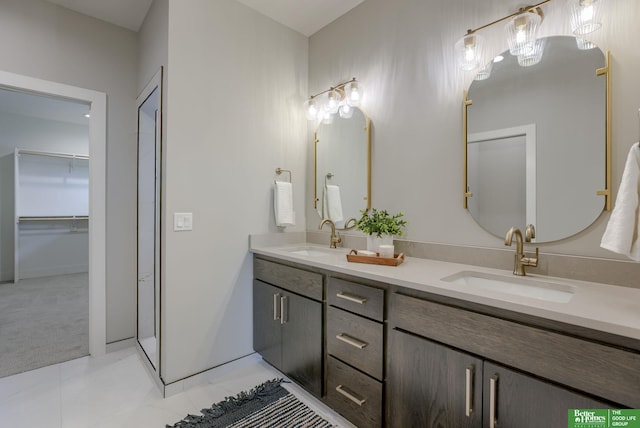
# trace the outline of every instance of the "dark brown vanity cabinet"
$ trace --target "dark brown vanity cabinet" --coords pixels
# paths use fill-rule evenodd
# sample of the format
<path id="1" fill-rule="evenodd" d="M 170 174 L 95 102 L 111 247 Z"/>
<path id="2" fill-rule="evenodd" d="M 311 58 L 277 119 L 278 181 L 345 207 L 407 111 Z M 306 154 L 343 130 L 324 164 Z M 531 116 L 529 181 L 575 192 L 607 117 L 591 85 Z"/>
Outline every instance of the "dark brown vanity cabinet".
<path id="1" fill-rule="evenodd" d="M 331 277 L 328 282 L 327 297 L 327 343 L 328 363 L 326 403 L 360 428 L 377 427 L 382 426 L 384 363 L 384 290 L 350 281 Z"/>
<path id="2" fill-rule="evenodd" d="M 612 408 L 611 404 L 595 400 L 555 385 L 483 360 L 471 355 L 402 331 L 395 330 L 390 333 L 389 345 L 391 350 L 389 370 L 387 427 L 418 426 L 422 427 L 479 428 L 537 428 L 541 427 L 564 428 L 568 425 L 568 409 Z"/>
<path id="3" fill-rule="evenodd" d="M 418 426 L 428 428 L 482 427 L 487 428 L 566 428 L 569 409 L 612 408 L 619 407 L 604 400 L 598 400 L 570 389 L 585 379 L 576 380 L 573 373 L 552 377 L 553 382 L 542 380 L 535 375 L 569 372 L 577 372 L 589 378 L 586 382 L 603 383 L 594 386 L 597 390 L 606 391 L 606 373 L 600 381 L 597 370 L 608 373 L 611 381 L 621 378 L 622 371 L 613 365 L 624 363 L 620 360 L 595 362 L 590 355 L 578 358 L 580 348 L 589 349 L 587 342 L 577 345 L 579 349 L 572 349 L 574 339 L 503 320 L 416 298 L 395 294 L 392 301 L 387 361 L 388 365 L 386 400 L 387 413 L 386 423 L 388 427 Z M 617 354 L 618 350 L 610 349 L 603 351 L 612 358 L 637 358 L 637 356 Z M 492 362 L 489 358 L 518 366 L 527 373 Z M 624 388 L 639 388 L 632 385 L 633 379 L 628 379 Z M 614 385 L 608 385 L 610 392 L 616 389 Z M 551 344 L 558 349 L 550 349 Z"/>
<path id="4" fill-rule="evenodd" d="M 323 326 L 322 308 L 323 275 L 260 259 L 254 259 L 253 305 L 253 317 L 254 349 L 268 362 L 293 380 L 318 397 L 322 397 L 323 373 Z"/>

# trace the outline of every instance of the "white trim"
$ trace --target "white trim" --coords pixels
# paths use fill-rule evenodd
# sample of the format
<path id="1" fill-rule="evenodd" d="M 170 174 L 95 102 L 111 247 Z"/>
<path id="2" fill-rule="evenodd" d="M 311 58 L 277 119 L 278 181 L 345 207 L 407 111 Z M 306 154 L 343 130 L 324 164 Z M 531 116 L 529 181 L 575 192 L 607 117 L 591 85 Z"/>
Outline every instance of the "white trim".
<path id="1" fill-rule="evenodd" d="M 106 137 L 107 97 L 105 93 L 2 71 L 0 71 L 0 86 L 26 91 L 75 100 L 88 103 L 90 107 L 91 116 L 89 122 L 90 187 L 89 228 L 89 314 L 90 322 L 89 351 L 92 356 L 104 355 L 106 351 Z"/>
<path id="2" fill-rule="evenodd" d="M 536 124 L 528 124 L 526 125 L 469 134 L 467 139 L 468 143 L 476 143 L 514 137 L 525 136 L 526 163 L 526 224 L 537 225 L 537 193 L 536 144 Z"/>

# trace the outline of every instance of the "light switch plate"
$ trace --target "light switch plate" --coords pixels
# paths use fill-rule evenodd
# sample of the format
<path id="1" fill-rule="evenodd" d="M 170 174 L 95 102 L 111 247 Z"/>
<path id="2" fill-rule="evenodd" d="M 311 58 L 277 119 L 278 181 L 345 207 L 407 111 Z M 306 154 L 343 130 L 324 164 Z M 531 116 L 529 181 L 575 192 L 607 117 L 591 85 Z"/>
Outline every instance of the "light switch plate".
<path id="1" fill-rule="evenodd" d="M 174 213 L 174 231 L 191 231 L 193 228 L 193 213 Z"/>

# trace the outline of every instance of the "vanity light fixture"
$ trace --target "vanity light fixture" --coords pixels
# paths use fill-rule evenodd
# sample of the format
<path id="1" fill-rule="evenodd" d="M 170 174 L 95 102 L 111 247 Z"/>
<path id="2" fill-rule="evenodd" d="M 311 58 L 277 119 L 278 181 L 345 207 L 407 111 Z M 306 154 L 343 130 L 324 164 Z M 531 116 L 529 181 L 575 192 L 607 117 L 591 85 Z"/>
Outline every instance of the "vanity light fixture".
<path id="1" fill-rule="evenodd" d="M 353 113 L 353 108 L 361 104 L 364 92 L 362 84 L 354 77 L 350 80 L 339 84 L 309 97 L 304 104 L 305 113 L 308 120 L 320 120 L 324 123 L 331 123 L 335 114 L 339 113 L 340 117 L 345 118 L 350 118 Z"/>
<path id="2" fill-rule="evenodd" d="M 506 20 L 505 30 L 510 54 L 518 57 L 519 65 L 528 66 L 534 65 L 541 61 L 544 50 L 544 44 L 538 43 L 537 34 L 538 29 L 543 20 L 544 16 L 541 6 L 553 0 L 544 0 L 534 5 L 521 8 L 516 12 L 475 29 L 469 29 L 466 35 L 456 42 L 454 48 L 457 65 L 463 70 L 468 71 L 475 70 L 484 65 L 484 40 L 477 32 Z M 583 35 L 595 31 L 601 27 L 600 17 L 601 5 L 604 0 L 564 0 L 569 9 L 571 20 L 571 27 L 574 34 Z M 580 49 L 590 49 L 596 45 L 586 40 L 578 39 L 578 45 Z M 483 68 L 477 81 L 488 77 L 487 72 Z M 499 62 L 496 56 L 493 62 Z"/>

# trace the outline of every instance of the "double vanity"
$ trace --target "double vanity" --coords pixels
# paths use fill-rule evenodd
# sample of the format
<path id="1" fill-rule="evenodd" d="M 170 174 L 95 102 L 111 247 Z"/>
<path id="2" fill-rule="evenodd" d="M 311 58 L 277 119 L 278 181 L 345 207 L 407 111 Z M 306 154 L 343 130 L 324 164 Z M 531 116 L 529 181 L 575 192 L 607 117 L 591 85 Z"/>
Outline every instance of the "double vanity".
<path id="1" fill-rule="evenodd" d="M 309 244 L 251 245 L 254 256 L 254 348 L 264 359 L 359 427 L 567 427 L 568 409 L 640 407 L 640 289 L 532 275 L 517 278 L 508 271 L 409 257 L 397 267 L 348 263 L 346 256 L 348 249 Z"/>

